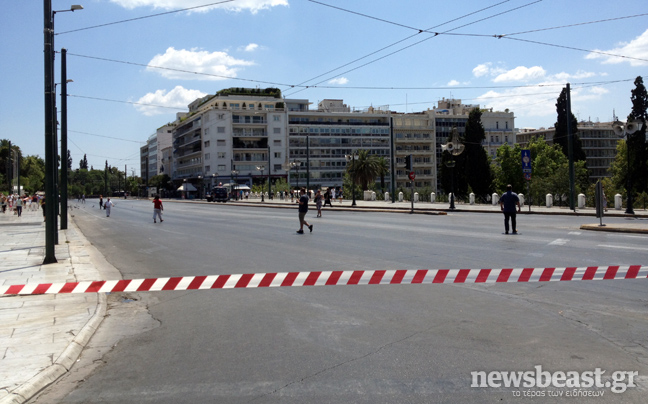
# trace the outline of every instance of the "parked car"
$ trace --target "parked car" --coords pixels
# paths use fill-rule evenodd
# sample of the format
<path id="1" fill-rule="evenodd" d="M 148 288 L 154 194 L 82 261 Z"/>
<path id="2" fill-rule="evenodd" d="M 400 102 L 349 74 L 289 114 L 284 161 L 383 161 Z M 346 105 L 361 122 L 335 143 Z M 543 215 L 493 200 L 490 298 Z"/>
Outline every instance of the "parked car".
<path id="1" fill-rule="evenodd" d="M 212 202 L 227 202 L 229 199 L 229 194 L 227 188 L 223 187 L 214 187 L 211 191 L 207 197 L 207 201 Z"/>

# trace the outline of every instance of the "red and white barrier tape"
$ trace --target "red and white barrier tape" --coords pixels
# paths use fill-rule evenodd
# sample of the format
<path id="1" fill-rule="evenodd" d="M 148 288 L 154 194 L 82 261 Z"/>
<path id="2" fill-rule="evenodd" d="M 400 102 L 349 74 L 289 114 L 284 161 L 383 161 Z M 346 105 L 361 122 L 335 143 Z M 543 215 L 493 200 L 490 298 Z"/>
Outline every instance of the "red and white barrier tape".
<path id="1" fill-rule="evenodd" d="M 502 283 L 631 279 L 648 278 L 648 266 L 635 265 L 631 266 L 544 268 L 498 269 L 449 269 L 338 271 L 266 273 L 200 276 L 83 282 L 33 284 L 0 286 L 0 295 L 25 295 L 48 294 L 121 292 L 136 292 L 145 291 L 215 289 L 303 286 L 346 285 L 430 284 L 438 283 L 443 284 Z"/>

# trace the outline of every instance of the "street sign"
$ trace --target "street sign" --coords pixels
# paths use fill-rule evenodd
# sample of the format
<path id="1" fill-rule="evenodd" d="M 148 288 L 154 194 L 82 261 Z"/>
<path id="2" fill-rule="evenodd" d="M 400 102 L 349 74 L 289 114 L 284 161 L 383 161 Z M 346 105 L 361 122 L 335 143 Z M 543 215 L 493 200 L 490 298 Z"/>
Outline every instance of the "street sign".
<path id="1" fill-rule="evenodd" d="M 531 162 L 530 150 L 528 149 L 523 149 L 522 151 L 521 149 L 522 165 L 522 169 L 523 173 L 529 173 L 529 175 L 532 171 Z"/>
<path id="2" fill-rule="evenodd" d="M 531 173 L 529 172 L 525 172 L 524 175 L 525 180 L 531 180 Z"/>
<path id="3" fill-rule="evenodd" d="M 412 180 L 412 182 L 415 178 L 415 173 L 416 172 L 412 171 L 408 174 L 410 180 Z"/>

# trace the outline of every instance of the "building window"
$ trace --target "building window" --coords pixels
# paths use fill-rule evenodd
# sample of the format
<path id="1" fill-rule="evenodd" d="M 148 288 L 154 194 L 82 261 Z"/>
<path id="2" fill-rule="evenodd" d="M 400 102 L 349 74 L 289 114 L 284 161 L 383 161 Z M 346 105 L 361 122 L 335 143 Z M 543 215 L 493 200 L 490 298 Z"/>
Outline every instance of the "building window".
<path id="1" fill-rule="evenodd" d="M 226 152 L 219 152 L 217 153 L 217 157 L 218 159 L 222 159 L 226 158 Z"/>
<path id="2" fill-rule="evenodd" d="M 210 141 L 205 141 L 204 143 L 204 147 L 207 148 L 210 146 Z"/>
<path id="3" fill-rule="evenodd" d="M 204 158 L 205 160 L 209 160 L 210 158 L 210 153 L 205 153 L 205 157 Z"/>
<path id="4" fill-rule="evenodd" d="M 218 165 L 218 171 L 225 171 L 226 169 L 226 165 Z"/>
<path id="5" fill-rule="evenodd" d="M 274 158 L 278 159 L 281 158 L 281 152 L 275 152 L 274 154 Z"/>
<path id="6" fill-rule="evenodd" d="M 282 165 L 280 164 L 275 164 L 274 167 L 274 171 L 277 172 L 282 170 Z"/>
<path id="7" fill-rule="evenodd" d="M 205 166 L 205 171 L 208 173 L 210 170 L 210 166 Z"/>
<path id="8" fill-rule="evenodd" d="M 225 114 L 218 114 L 218 119 L 220 120 L 224 120 L 225 118 Z"/>
<path id="9" fill-rule="evenodd" d="M 496 121 L 496 129 L 499 129 L 499 123 L 500 122 Z"/>
<path id="10" fill-rule="evenodd" d="M 276 134 L 281 134 L 281 128 L 273 128 L 273 133 Z"/>
<path id="11" fill-rule="evenodd" d="M 217 127 L 217 133 L 225 133 L 225 127 Z"/>
<path id="12" fill-rule="evenodd" d="M 274 140 L 274 145 L 277 146 L 281 146 L 281 140 Z"/>
<path id="13" fill-rule="evenodd" d="M 280 115 L 273 115 L 273 121 L 278 122 L 281 120 L 280 117 Z"/>
<path id="14" fill-rule="evenodd" d="M 226 146 L 226 140 L 217 140 L 217 145 L 220 146 Z"/>

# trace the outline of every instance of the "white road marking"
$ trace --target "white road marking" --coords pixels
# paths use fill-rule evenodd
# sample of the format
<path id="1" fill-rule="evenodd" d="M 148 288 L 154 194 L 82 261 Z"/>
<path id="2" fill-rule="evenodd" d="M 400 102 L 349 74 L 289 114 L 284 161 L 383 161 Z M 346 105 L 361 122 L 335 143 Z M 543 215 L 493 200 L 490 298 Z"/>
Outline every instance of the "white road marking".
<path id="1" fill-rule="evenodd" d="M 564 245 L 571 240 L 567 239 L 557 239 L 548 244 L 551 245 Z"/>
<path id="2" fill-rule="evenodd" d="M 618 249 L 626 249 L 642 251 L 648 251 L 648 248 L 642 247 L 627 246 L 609 245 L 598 245 L 597 247 L 611 248 Z"/>

